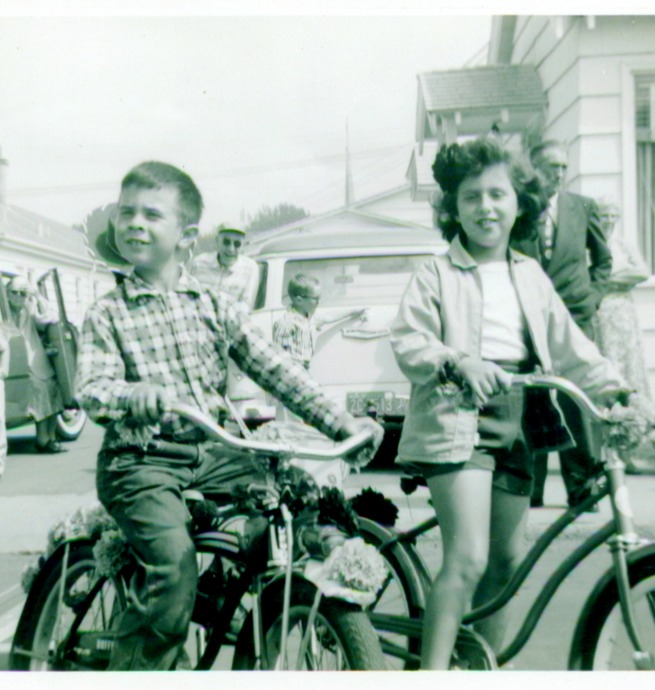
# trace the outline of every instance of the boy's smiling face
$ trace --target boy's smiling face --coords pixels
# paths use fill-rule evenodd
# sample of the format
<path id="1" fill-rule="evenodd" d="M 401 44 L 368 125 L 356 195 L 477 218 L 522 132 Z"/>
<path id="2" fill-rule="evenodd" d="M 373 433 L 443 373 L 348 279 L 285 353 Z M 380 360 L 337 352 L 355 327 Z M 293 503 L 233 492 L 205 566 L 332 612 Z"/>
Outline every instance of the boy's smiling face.
<path id="1" fill-rule="evenodd" d="M 121 190 L 115 223 L 115 242 L 119 253 L 134 266 L 148 269 L 163 268 L 170 264 L 178 262 L 177 250 L 185 232 L 180 219 L 179 194 L 176 188 L 169 186 L 151 189 L 134 186 L 129 186 Z"/>

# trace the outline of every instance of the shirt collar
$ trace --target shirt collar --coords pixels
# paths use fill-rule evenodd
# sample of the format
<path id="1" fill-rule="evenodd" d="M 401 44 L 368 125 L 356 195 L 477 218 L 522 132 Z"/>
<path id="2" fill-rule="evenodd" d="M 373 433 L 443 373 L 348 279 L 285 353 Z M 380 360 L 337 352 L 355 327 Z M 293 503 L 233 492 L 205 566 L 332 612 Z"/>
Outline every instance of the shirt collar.
<path id="1" fill-rule="evenodd" d="M 159 290 L 148 283 L 133 271 L 123 279 L 123 286 L 127 300 L 134 300 L 144 296 L 152 297 L 162 293 Z M 179 293 L 186 293 L 200 295 L 202 289 L 198 280 L 194 277 L 190 275 L 186 268 L 182 266 L 179 280 L 174 292 Z"/>
<path id="2" fill-rule="evenodd" d="M 450 244 L 447 252 L 446 252 L 454 266 L 464 269 L 472 269 L 477 267 L 477 263 L 467 251 L 462 243 L 459 235 L 457 235 Z M 528 258 L 523 254 L 509 247 L 509 255 L 511 263 L 518 262 L 522 262 Z"/>
<path id="3" fill-rule="evenodd" d="M 216 262 L 218 269 L 222 272 L 227 273 L 231 273 L 235 271 L 242 258 L 243 255 L 239 255 L 231 266 L 227 267 L 220 263 L 218 252 L 216 255 Z"/>

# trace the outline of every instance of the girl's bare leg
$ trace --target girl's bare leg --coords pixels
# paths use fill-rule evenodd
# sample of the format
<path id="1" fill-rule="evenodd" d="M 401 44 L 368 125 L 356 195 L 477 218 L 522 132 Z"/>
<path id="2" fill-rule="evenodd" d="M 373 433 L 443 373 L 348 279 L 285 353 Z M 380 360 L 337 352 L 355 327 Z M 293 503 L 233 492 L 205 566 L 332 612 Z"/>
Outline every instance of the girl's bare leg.
<path id="1" fill-rule="evenodd" d="M 491 486 L 492 472 L 474 468 L 456 471 L 430 478 L 428 482 L 432 500 L 439 518 L 443 544 L 443 565 L 432 586 L 426 605 L 423 628 L 421 669 L 448 669 L 453 649 L 462 617 L 469 607 L 478 584 L 486 568 L 489 549 L 489 526 L 491 507 Z"/>
<path id="2" fill-rule="evenodd" d="M 502 591 L 511 578 L 519 564 L 525 549 L 524 539 L 529 509 L 529 496 L 520 496 L 493 488 L 492 493 L 490 548 L 488 567 L 477 588 L 473 601 L 474 608 L 491 600 Z M 476 624 L 475 628 L 489 643 L 495 653 L 500 651 L 508 621 L 509 606 L 505 605 L 501 610 Z"/>

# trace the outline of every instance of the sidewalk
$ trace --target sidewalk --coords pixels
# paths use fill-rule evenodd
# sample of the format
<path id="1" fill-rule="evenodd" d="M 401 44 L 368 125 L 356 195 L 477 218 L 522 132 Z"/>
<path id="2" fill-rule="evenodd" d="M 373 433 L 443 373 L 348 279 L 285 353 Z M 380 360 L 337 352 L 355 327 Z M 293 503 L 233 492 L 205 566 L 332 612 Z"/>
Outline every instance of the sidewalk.
<path id="1" fill-rule="evenodd" d="M 89 507 L 98 502 L 95 491 L 82 494 L 56 495 L 23 495 L 14 497 L 3 496 L 0 502 L 0 524 L 4 526 L 0 533 L 0 554 L 15 553 L 39 553 L 45 549 L 49 529 L 60 519 L 73 514 L 79 508 Z"/>

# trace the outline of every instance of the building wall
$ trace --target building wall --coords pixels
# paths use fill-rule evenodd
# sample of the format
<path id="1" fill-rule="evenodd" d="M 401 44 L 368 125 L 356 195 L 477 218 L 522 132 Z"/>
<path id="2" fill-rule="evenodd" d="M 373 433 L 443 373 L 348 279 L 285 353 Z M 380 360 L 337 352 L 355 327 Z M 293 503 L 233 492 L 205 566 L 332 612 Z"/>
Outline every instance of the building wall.
<path id="1" fill-rule="evenodd" d="M 596 198 L 607 196 L 614 198 L 622 205 L 625 224 L 624 233 L 630 241 L 636 241 L 636 210 L 634 94 L 630 84 L 632 74 L 640 69 L 655 69 L 655 16 L 635 16 L 593 17 L 593 27 L 582 17 L 561 17 L 529 16 L 519 17 L 516 24 L 512 62 L 536 64 L 549 101 L 548 116 L 544 137 L 563 140 L 569 145 L 570 164 L 568 188 Z"/>
<path id="2" fill-rule="evenodd" d="M 616 199 L 622 206 L 622 226 L 617 229 L 633 244 L 637 244 L 637 203 L 634 75 L 641 71 L 655 71 L 655 15 L 630 16 L 612 15 L 587 18 L 572 16 L 561 17 L 523 16 L 517 18 L 511 59 L 512 63 L 529 63 L 537 66 L 548 98 L 549 106 L 544 138 L 562 140 L 568 144 L 570 153 L 568 188 L 595 198 L 608 197 Z M 652 279 L 635 290 L 651 384 L 655 392 L 655 280 Z"/>

